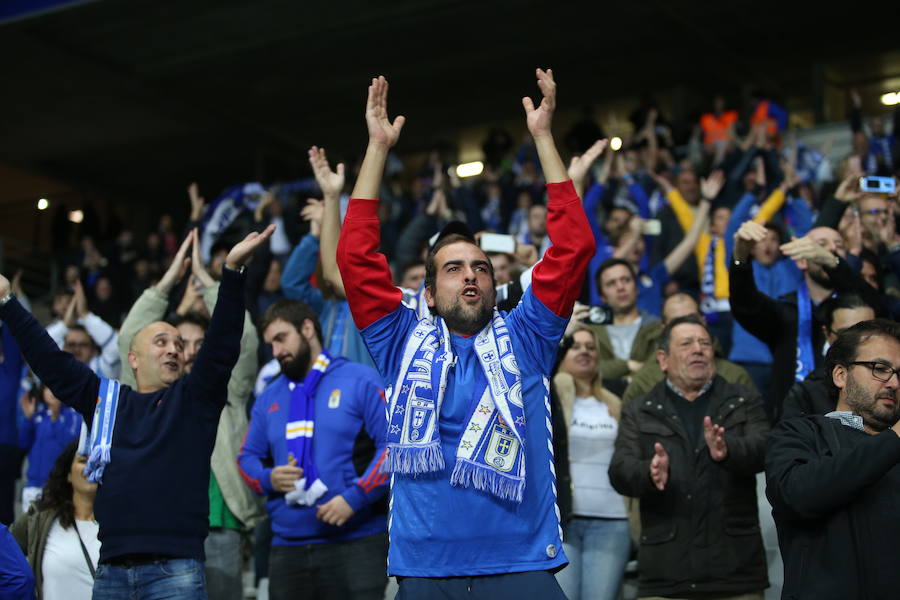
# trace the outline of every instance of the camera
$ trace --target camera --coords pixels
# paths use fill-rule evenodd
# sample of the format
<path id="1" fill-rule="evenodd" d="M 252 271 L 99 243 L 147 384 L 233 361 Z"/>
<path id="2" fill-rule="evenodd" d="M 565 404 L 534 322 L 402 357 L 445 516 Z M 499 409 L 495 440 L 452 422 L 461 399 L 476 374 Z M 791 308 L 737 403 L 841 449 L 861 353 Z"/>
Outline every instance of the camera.
<path id="1" fill-rule="evenodd" d="M 613 318 L 612 309 L 607 306 L 594 306 L 590 308 L 588 316 L 582 320 L 583 323 L 600 325 L 612 323 Z"/>

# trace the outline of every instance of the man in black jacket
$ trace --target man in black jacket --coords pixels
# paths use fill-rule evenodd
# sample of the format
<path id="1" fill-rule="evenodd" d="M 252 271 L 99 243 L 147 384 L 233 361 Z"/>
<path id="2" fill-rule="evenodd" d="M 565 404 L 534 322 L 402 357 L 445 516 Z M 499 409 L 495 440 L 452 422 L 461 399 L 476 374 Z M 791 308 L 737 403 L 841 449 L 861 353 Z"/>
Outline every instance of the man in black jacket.
<path id="1" fill-rule="evenodd" d="M 846 254 L 841 236 L 837 231 L 827 227 L 816 227 L 805 236 L 782 245 L 782 252 L 793 259 L 804 273 L 801 290 L 780 300 L 773 299 L 760 292 L 755 284 L 751 262 L 751 249 L 768 234 L 764 226 L 750 220 L 742 224 L 735 236 L 733 260 L 729 270 L 730 292 L 732 314 L 742 327 L 768 345 L 773 355 L 772 381 L 766 407 L 770 422 L 775 423 L 780 419 L 783 400 L 794 381 L 801 380 L 821 364 L 825 337 L 815 307 L 834 295 L 857 294 L 879 314 L 881 303 L 878 293 L 865 282 L 859 273 L 850 268 L 844 258 Z M 806 327 L 798 327 L 805 313 L 810 317 Z M 804 346 L 810 349 L 808 353 L 797 352 Z M 801 296 L 809 299 L 800 303 Z"/>
<path id="2" fill-rule="evenodd" d="M 673 319 L 663 331 L 657 358 L 667 377 L 650 391 L 624 407 L 609 473 L 612 486 L 623 495 L 639 498 L 642 530 L 639 551 L 640 597 L 723 598 L 762 599 L 762 590 L 768 586 L 766 563 L 758 520 L 755 473 L 762 470 L 768 424 L 759 396 L 743 386 L 730 384 L 716 374 L 711 335 L 702 320 L 692 315 Z"/>
<path id="3" fill-rule="evenodd" d="M 135 390 L 123 385 L 115 402 L 106 397 L 106 407 L 118 406 L 114 413 L 101 413 L 101 419 L 110 445 L 94 507 L 102 546 L 93 591 L 93 599 L 178 597 L 183 598 L 206 598 L 202 565 L 209 523 L 208 488 L 210 477 L 210 463 L 219 417 L 227 397 L 227 381 L 239 354 L 244 314 L 244 263 L 258 245 L 269 239 L 275 227 L 271 226 L 262 234 L 252 233 L 227 254 L 217 302 L 203 346 L 198 353 L 191 373 L 183 377 L 184 343 L 177 329 L 164 322 L 151 323 L 134 337 L 128 359 L 137 383 Z M 103 383 L 91 370 L 57 347 L 41 325 L 13 298 L 8 280 L 0 274 L 0 317 L 9 327 L 34 373 L 63 401 L 80 412 L 91 428 Z M 189 234 L 174 260 L 184 263 L 194 234 Z"/>
<path id="4" fill-rule="evenodd" d="M 783 403 L 781 420 L 805 414 L 827 414 L 835 409 L 835 400 L 828 391 L 827 381 L 831 378 L 824 365 L 820 365 L 802 381 L 795 382 L 788 391 Z M 818 312 L 826 342 L 829 346 L 834 343 L 841 332 L 860 322 L 875 318 L 875 310 L 854 293 L 830 298 L 821 304 Z"/>
<path id="5" fill-rule="evenodd" d="M 900 482 L 900 326 L 896 322 L 880 319 L 859 323 L 841 334 L 825 356 L 831 395 L 837 400 L 837 410 L 823 416 L 818 415 L 781 421 L 770 438 L 766 460 L 767 494 L 772 506 L 785 568 L 784 598 L 827 600 L 881 599 L 896 598 L 900 584 L 898 540 L 900 536 L 900 520 L 896 519 Z"/>

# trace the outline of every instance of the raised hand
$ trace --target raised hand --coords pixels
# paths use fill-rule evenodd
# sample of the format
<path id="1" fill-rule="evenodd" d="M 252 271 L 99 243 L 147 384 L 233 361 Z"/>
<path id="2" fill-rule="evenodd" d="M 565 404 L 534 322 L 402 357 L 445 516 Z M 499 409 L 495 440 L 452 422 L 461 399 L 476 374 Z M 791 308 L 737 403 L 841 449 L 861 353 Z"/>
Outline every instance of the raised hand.
<path id="1" fill-rule="evenodd" d="M 701 178 L 700 183 L 701 194 L 703 198 L 713 201 L 717 197 L 725 183 L 725 177 L 723 171 L 717 169 L 706 178 Z"/>
<path id="2" fill-rule="evenodd" d="M 669 457 L 662 445 L 658 442 L 653 445 L 655 453 L 650 464 L 650 476 L 653 483 L 659 491 L 664 491 L 666 485 L 668 480 L 669 472 Z"/>
<path id="3" fill-rule="evenodd" d="M 326 503 L 321 505 L 317 505 L 317 511 L 316 518 L 325 523 L 339 527 L 346 523 L 355 512 L 341 495 L 337 495 Z"/>
<path id="4" fill-rule="evenodd" d="M 156 285 L 157 290 L 167 295 L 178 281 L 183 277 L 191 261 L 187 254 L 195 238 L 195 231 L 192 230 L 185 238 L 167 270 Z"/>
<path id="5" fill-rule="evenodd" d="M 325 197 L 328 198 L 338 198 L 344 186 L 345 180 L 345 167 L 344 163 L 337 163 L 335 171 L 332 171 L 327 159 L 325 149 L 314 146 L 308 151 L 309 161 L 311 166 L 316 180 Z"/>
<path id="6" fill-rule="evenodd" d="M 275 225 L 269 225 L 262 233 L 252 232 L 248 235 L 231 249 L 226 257 L 225 266 L 233 270 L 238 270 L 248 261 L 255 249 L 270 238 L 275 229 Z"/>
<path id="7" fill-rule="evenodd" d="M 74 292 L 73 297 L 73 302 L 75 309 L 75 316 L 78 320 L 88 316 L 89 310 L 86 295 L 81 280 L 76 280 L 76 281 L 73 287 Z"/>
<path id="8" fill-rule="evenodd" d="M 192 182 L 188 187 L 188 193 L 191 209 L 190 214 L 190 218 L 193 222 L 199 220 L 202 216 L 203 211 L 205 207 L 205 200 L 199 193 L 199 189 L 196 182 Z"/>
<path id="9" fill-rule="evenodd" d="M 405 121 L 405 116 L 397 116 L 392 124 L 389 119 L 387 108 L 388 82 L 382 75 L 377 78 L 373 78 L 368 90 L 368 96 L 365 115 L 369 137 L 369 143 L 379 145 L 388 148 L 392 147 L 396 144 Z"/>
<path id="10" fill-rule="evenodd" d="M 310 223 L 310 232 L 313 237 L 320 238 L 322 222 L 324 211 L 324 201 L 313 198 L 308 198 L 306 204 L 301 210 L 300 215 L 303 220 Z"/>
<path id="11" fill-rule="evenodd" d="M 743 222 L 734 237 L 735 243 L 733 253 L 734 258 L 741 261 L 747 261 L 752 250 L 756 243 L 764 240 L 767 234 L 766 229 L 763 225 L 751 220 Z"/>
<path id="12" fill-rule="evenodd" d="M 583 324 L 584 319 L 588 318 L 590 311 L 590 306 L 576 302 L 573 311 L 564 333 L 564 337 L 567 337 L 573 334 L 574 329 Z"/>
<path id="13" fill-rule="evenodd" d="M 834 194 L 835 199 L 842 202 L 849 203 L 856 201 L 863 195 L 859 188 L 859 178 L 862 172 L 850 169 L 848 174 L 840 183 Z"/>
<path id="14" fill-rule="evenodd" d="M 199 233 L 195 227 L 192 232 L 194 239 L 198 241 L 193 244 L 192 252 L 191 265 L 192 274 L 199 280 L 203 287 L 209 287 L 215 284 L 215 281 L 207 270 L 200 254 Z"/>
<path id="15" fill-rule="evenodd" d="M 585 151 L 585 153 L 579 156 L 573 156 L 567 170 L 568 174 L 574 185 L 579 196 L 583 196 L 586 177 L 588 172 L 592 165 L 602 153 L 607 146 L 608 140 L 602 139 L 594 142 L 590 148 Z"/>
<path id="16" fill-rule="evenodd" d="M 37 404 L 37 398 L 30 393 L 26 392 L 20 399 L 20 404 L 24 418 L 26 419 L 30 419 L 35 415 Z"/>
<path id="17" fill-rule="evenodd" d="M 837 263 L 837 257 L 824 247 L 819 244 L 807 236 L 800 238 L 795 238 L 791 241 L 780 246 L 781 252 L 786 256 L 794 260 L 798 263 L 797 267 L 802 270 L 806 269 L 805 261 L 810 261 L 825 266 L 834 267 Z"/>
<path id="18" fill-rule="evenodd" d="M 273 488 L 276 492 L 283 493 L 292 492 L 295 488 L 294 483 L 300 480 L 303 474 L 303 469 L 296 466 L 297 462 L 293 455 L 289 455 L 288 464 L 280 466 L 274 467 L 270 473 L 270 480 Z"/>
<path id="19" fill-rule="evenodd" d="M 11 284 L 9 280 L 0 273 L 0 300 L 10 294 L 11 289 Z"/>
<path id="20" fill-rule="evenodd" d="M 77 301 L 74 294 L 67 307 L 62 319 L 64 325 L 68 328 L 72 328 L 77 322 Z"/>
<path id="21" fill-rule="evenodd" d="M 728 454 L 728 448 L 724 436 L 725 432 L 725 428 L 718 425 L 714 425 L 710 417 L 706 416 L 703 424 L 705 441 L 712 459 L 717 462 L 724 460 Z"/>
<path id="22" fill-rule="evenodd" d="M 556 106 L 556 86 L 553 76 L 552 69 L 543 70 L 539 68 L 536 69 L 537 83 L 543 96 L 539 106 L 536 109 L 531 97 L 522 97 L 522 103 L 526 113 L 526 122 L 531 135 L 536 138 L 551 135 L 552 116 Z"/>
<path id="23" fill-rule="evenodd" d="M 20 296 L 25 296 L 24 292 L 21 286 L 21 280 L 25 272 L 21 269 L 18 269 L 12 279 L 10 286 L 11 292 Z"/>

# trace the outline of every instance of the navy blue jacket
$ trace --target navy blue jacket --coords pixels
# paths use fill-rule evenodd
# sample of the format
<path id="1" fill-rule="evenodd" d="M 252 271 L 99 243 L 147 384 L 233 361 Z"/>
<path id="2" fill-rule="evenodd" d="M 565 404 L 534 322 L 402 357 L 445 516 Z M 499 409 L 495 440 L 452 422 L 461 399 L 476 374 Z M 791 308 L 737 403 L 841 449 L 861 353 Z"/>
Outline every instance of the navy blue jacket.
<path id="1" fill-rule="evenodd" d="M 224 269 L 218 299 L 204 343 L 196 359 L 192 372 L 168 387 L 152 393 L 141 394 L 124 385 L 121 389 L 110 462 L 106 467 L 94 506 L 95 514 L 100 525 L 101 563 L 125 554 L 155 554 L 204 560 L 203 544 L 208 532 L 210 462 L 220 413 L 227 399 L 227 381 L 239 354 L 244 312 L 243 275 Z M 0 316 L 10 328 L 32 370 L 55 394 L 80 412 L 90 427 L 101 381 L 87 366 L 59 349 L 43 328 L 16 300 L 0 308 Z"/>

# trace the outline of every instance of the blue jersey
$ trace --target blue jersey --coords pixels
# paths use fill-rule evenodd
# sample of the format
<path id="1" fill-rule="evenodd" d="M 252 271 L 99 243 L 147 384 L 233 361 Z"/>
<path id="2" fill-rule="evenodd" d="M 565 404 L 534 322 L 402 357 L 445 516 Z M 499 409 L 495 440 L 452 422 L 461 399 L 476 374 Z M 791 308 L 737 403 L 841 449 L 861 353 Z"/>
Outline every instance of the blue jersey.
<path id="1" fill-rule="evenodd" d="M 57 458 L 68 445 L 79 438 L 83 419 L 80 414 L 72 408 L 62 405 L 57 421 L 53 421 L 49 409 L 39 409 L 31 419 L 25 419 L 19 434 L 19 447 L 28 453 L 28 465 L 26 485 L 32 487 L 42 487 L 46 482 Z"/>
<path id="2" fill-rule="evenodd" d="M 522 504 L 502 500 L 471 487 L 454 487 L 449 484 L 460 437 L 487 382 L 473 347 L 475 337 L 450 336 L 457 364 L 451 369 L 439 419 L 439 429 L 445 465 L 444 471 L 417 476 L 393 474 L 391 492 L 389 575 L 416 577 L 471 576 L 554 569 L 568 563 L 562 549 L 560 522 L 556 499 L 549 406 L 545 401 L 549 376 L 567 320 L 553 313 L 533 295 L 530 286 L 518 306 L 504 316 L 522 378 L 526 426 L 525 440 L 526 484 Z M 402 305 L 363 330 L 363 338 L 389 386 L 396 382 L 406 341 L 417 321 L 414 311 Z"/>
<path id="3" fill-rule="evenodd" d="M 340 528 L 316 519 L 317 507 L 287 505 L 284 494 L 274 491 L 271 485 L 269 459 L 276 466 L 288 464 L 288 454 L 285 433 L 291 402 L 290 381 L 282 375 L 273 381 L 255 402 L 248 430 L 237 461 L 247 486 L 257 493 L 267 495 L 266 507 L 272 521 L 273 545 L 298 545 L 344 541 L 384 532 L 386 528 L 386 516 L 373 511 L 371 504 L 384 496 L 387 490 L 388 476 L 378 471 L 384 456 L 386 429 L 384 396 L 378 375 L 372 368 L 336 356 L 320 381 L 315 394 L 315 429 L 313 439 L 316 466 L 321 480 L 329 489 L 315 504 L 324 504 L 340 494 L 354 511 L 353 517 Z M 357 438 L 362 432 L 375 441 L 375 454 L 362 476 L 358 476 L 354 464 L 354 449 Z"/>

